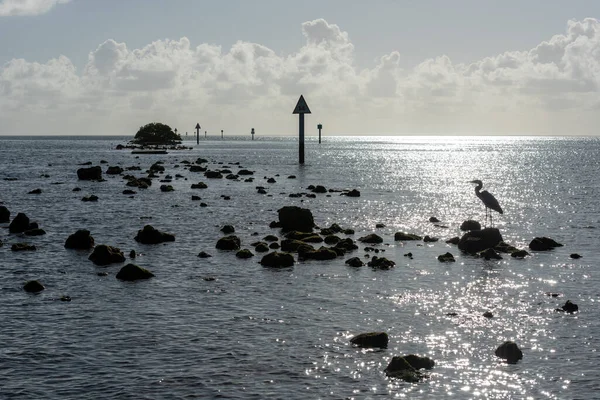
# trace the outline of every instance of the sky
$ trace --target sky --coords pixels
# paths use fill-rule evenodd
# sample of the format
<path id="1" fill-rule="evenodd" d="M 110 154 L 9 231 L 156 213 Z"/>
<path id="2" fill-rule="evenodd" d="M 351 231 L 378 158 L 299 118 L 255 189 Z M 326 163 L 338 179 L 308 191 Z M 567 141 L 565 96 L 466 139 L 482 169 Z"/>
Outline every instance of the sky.
<path id="1" fill-rule="evenodd" d="M 133 135 L 144 123 L 161 122 L 191 135 L 197 122 L 210 133 L 249 134 L 253 127 L 258 135 L 298 135 L 298 117 L 291 114 L 301 93 L 313 113 L 306 116 L 307 131 L 315 130 L 320 122 L 325 135 L 600 135 L 600 1 L 524 0 L 372 0 L 206 0 L 0 0 L 0 135 Z"/>

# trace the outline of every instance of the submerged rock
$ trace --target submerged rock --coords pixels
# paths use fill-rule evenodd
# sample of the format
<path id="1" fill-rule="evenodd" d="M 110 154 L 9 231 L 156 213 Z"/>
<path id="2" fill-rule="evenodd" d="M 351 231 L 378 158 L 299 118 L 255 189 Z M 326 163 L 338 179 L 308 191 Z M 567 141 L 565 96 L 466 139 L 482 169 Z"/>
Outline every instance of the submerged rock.
<path id="1" fill-rule="evenodd" d="M 378 235 L 373 233 L 362 237 L 358 239 L 361 243 L 376 244 L 383 243 L 383 238 L 382 238 Z"/>
<path id="2" fill-rule="evenodd" d="M 223 232 L 225 234 L 230 234 L 235 232 L 235 228 L 231 225 L 225 225 L 221 228 L 221 232 Z"/>
<path id="3" fill-rule="evenodd" d="M 416 241 L 421 240 L 424 238 L 420 236 L 419 235 L 401 232 L 396 232 L 394 236 L 394 240 L 397 241 Z"/>
<path id="4" fill-rule="evenodd" d="M 525 250 L 516 250 L 511 253 L 511 257 L 513 258 L 520 259 L 526 258 L 524 257 L 531 255 Z"/>
<path id="5" fill-rule="evenodd" d="M 119 263 L 125 261 L 125 257 L 122 251 L 118 248 L 102 244 L 95 247 L 94 250 L 90 255 L 88 259 L 97 265 L 101 266 L 108 265 L 112 263 Z"/>
<path id="6" fill-rule="evenodd" d="M 494 259 L 495 260 L 499 260 L 503 257 L 492 248 L 489 248 L 485 250 L 478 253 L 478 256 L 485 259 L 486 260 L 490 260 Z"/>
<path id="7" fill-rule="evenodd" d="M 356 189 L 352 189 L 352 190 L 344 192 L 343 192 L 339 195 L 344 195 L 348 197 L 360 197 L 361 195 L 360 191 Z"/>
<path id="8" fill-rule="evenodd" d="M 216 248 L 222 250 L 239 250 L 240 248 L 241 243 L 240 239 L 236 236 L 234 235 L 230 235 L 232 236 L 226 236 L 221 238 L 217 241 Z"/>
<path id="9" fill-rule="evenodd" d="M 42 291 L 46 288 L 39 281 L 35 280 L 26 282 L 23 288 L 23 290 L 29 293 L 37 293 Z"/>
<path id="10" fill-rule="evenodd" d="M 23 251 L 33 251 L 37 250 L 36 246 L 34 245 L 30 245 L 26 243 L 16 243 L 11 245 L 11 251 L 16 251 L 14 252 Z"/>
<path id="11" fill-rule="evenodd" d="M 109 175 L 117 175 L 122 173 L 123 172 L 123 168 L 119 166 L 109 166 L 106 171 L 106 174 Z"/>
<path id="12" fill-rule="evenodd" d="M 563 245 L 550 238 L 546 237 L 536 237 L 529 243 L 529 248 L 534 251 L 542 251 L 551 250 L 557 247 L 562 247 Z"/>
<path id="13" fill-rule="evenodd" d="M 389 340 L 388 334 L 385 332 L 369 332 L 356 335 L 350 339 L 350 343 L 358 347 L 365 348 L 387 348 Z"/>
<path id="14" fill-rule="evenodd" d="M 319 249 L 313 250 L 303 251 L 301 254 L 302 259 L 307 260 L 318 260 L 322 261 L 335 259 L 337 257 L 337 253 L 333 250 L 329 248 L 325 247 L 320 247 Z"/>
<path id="15" fill-rule="evenodd" d="M 388 377 L 391 377 L 414 383 L 421 381 L 423 379 L 423 375 L 418 371 L 421 369 L 425 369 L 430 370 L 435 366 L 435 362 L 431 359 L 427 357 L 422 357 L 412 354 L 404 356 L 394 356 L 384 371 Z"/>
<path id="16" fill-rule="evenodd" d="M 510 341 L 506 341 L 495 350 L 495 355 L 500 358 L 505 359 L 508 363 L 513 364 L 517 362 L 523 358 L 523 354 L 515 342 Z"/>
<path id="17" fill-rule="evenodd" d="M 555 311 L 566 312 L 571 314 L 577 312 L 578 312 L 578 305 L 574 303 L 573 303 L 569 300 L 565 301 L 567 302 L 560 308 Z"/>
<path id="18" fill-rule="evenodd" d="M 139 230 L 136 236 L 135 235 L 135 240 L 143 244 L 157 244 L 165 242 L 171 242 L 175 241 L 175 236 L 171 234 L 159 231 L 150 225 L 146 225 L 143 229 Z"/>
<path id="19" fill-rule="evenodd" d="M 294 258 L 291 254 L 278 252 L 275 251 L 268 254 L 263 257 L 260 262 L 262 266 L 267 267 L 280 268 L 293 266 L 295 262 Z"/>
<path id="20" fill-rule="evenodd" d="M 203 182 L 200 182 L 196 184 L 192 184 L 191 187 L 193 189 L 205 189 L 209 187 Z"/>
<path id="21" fill-rule="evenodd" d="M 198 255 L 199 258 L 208 258 L 212 257 L 211 255 L 203 251 L 201 251 Z"/>
<path id="22" fill-rule="evenodd" d="M 499 230 L 496 228 L 486 228 L 482 230 L 470 231 L 464 234 L 458 243 L 458 247 L 461 251 L 472 254 L 480 252 L 489 248 L 493 248 L 501 242 L 502 242 L 502 237 Z"/>
<path id="23" fill-rule="evenodd" d="M 24 234 L 27 236 L 39 236 L 44 235 L 46 234 L 45 230 L 44 230 L 40 228 L 33 228 L 35 229 L 30 229 L 25 231 Z"/>
<path id="24" fill-rule="evenodd" d="M 121 268 L 119 272 L 117 273 L 116 278 L 120 280 L 127 281 L 133 281 L 145 279 L 148 279 L 155 276 L 155 275 L 146 269 L 130 263 Z"/>
<path id="25" fill-rule="evenodd" d="M 75 249 L 79 249 L 86 250 L 90 249 L 94 247 L 94 239 L 91 235 L 89 230 L 82 229 L 77 231 L 73 234 L 69 236 L 65 242 L 64 248 Z"/>
<path id="26" fill-rule="evenodd" d="M 85 168 L 81 168 L 77 170 L 77 175 L 79 180 L 92 180 L 101 181 L 102 179 L 102 170 L 100 166 L 93 166 L 95 167 Z"/>

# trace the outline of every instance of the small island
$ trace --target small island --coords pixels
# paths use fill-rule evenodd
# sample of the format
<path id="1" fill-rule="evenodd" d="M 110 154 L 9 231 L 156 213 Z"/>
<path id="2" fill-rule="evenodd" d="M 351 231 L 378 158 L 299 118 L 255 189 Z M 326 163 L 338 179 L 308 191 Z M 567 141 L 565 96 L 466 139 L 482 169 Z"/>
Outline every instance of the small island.
<path id="1" fill-rule="evenodd" d="M 154 122 L 141 126 L 134 138 L 126 145 L 119 145 L 115 148 L 119 150 L 127 148 L 133 149 L 132 154 L 167 154 L 167 149 L 174 150 L 189 149 L 181 144 L 181 136 L 177 133 L 177 129 L 173 130 L 170 126 L 162 123 Z"/>

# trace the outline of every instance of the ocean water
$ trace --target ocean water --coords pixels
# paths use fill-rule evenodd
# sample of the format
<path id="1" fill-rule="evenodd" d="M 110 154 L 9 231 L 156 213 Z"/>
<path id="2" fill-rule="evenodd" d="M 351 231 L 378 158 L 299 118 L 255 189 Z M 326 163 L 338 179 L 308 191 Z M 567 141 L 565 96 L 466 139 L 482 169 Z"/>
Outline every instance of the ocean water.
<path id="1" fill-rule="evenodd" d="M 600 140 L 593 138 L 457 137 L 326 137 L 321 145 L 312 138 L 306 144 L 306 166 L 297 165 L 297 143 L 294 138 L 210 138 L 188 150 L 139 157 L 113 148 L 128 139 L 117 137 L 0 137 L 0 200 L 14 215 L 23 211 L 48 233 L 40 237 L 26 237 L 8 233 L 8 223 L 0 226 L 0 344 L 0 399 L 349 399 L 402 398 L 419 399 L 594 399 L 600 389 L 599 350 L 600 344 L 600 278 L 598 274 L 600 234 Z M 356 230 L 353 240 L 372 232 L 385 238 L 378 254 L 396 262 L 395 269 L 349 268 L 344 260 L 356 256 L 366 259 L 365 247 L 334 260 L 297 262 L 292 268 L 272 269 L 261 267 L 259 254 L 248 260 L 237 259 L 234 253 L 215 249 L 222 225 L 233 224 L 244 249 L 268 234 L 282 235 L 268 226 L 285 204 L 309 208 L 321 228 L 333 223 Z M 505 241 L 524 250 L 535 236 L 548 236 L 565 245 L 549 252 L 533 252 L 528 258 L 490 261 L 465 255 L 444 240 L 461 234 L 459 226 L 466 219 L 484 220 L 484 208 L 475 194 L 472 179 L 481 179 L 506 212 L 493 218 Z M 64 241 L 78 229 L 89 229 L 97 244 L 107 244 L 138 253 L 135 263 L 152 271 L 156 277 L 132 284 L 114 278 L 122 263 L 100 268 L 87 259 L 89 252 L 65 250 Z M 160 193 L 158 181 L 132 198 L 122 194 L 126 184 L 121 176 L 106 176 L 106 182 L 77 181 L 78 164 L 139 166 L 144 170 L 159 159 L 173 177 L 174 192 Z M 437 363 L 423 382 L 412 384 L 388 378 L 383 371 L 393 356 L 412 353 L 431 357 Z M 210 168 L 249 169 L 255 171 L 254 182 L 207 179 L 184 168 L 183 160 L 195 161 L 199 156 L 208 159 Z M 391 336 L 387 350 L 361 350 L 348 344 L 352 334 L 383 330 Z M 176 236 L 175 242 L 158 245 L 140 245 L 133 238 L 146 223 Z M 504 340 L 515 340 L 525 355 L 517 364 L 505 364 L 493 352 Z M 362 197 L 348 198 L 336 192 L 292 199 L 288 194 L 304 192 L 310 184 L 336 189 L 359 189 Z M 440 237 L 438 243 L 394 242 L 395 231 Z M 24 281 L 39 279 L 47 288 L 36 296 L 22 291 Z M 569 300 L 579 305 L 580 313 L 570 315 L 553 311 Z M 37 252 L 11 252 L 11 243 L 35 243 Z M 456 263 L 439 263 L 436 256 L 450 251 Z M 191 190 L 190 184 L 205 181 L 209 189 Z M 81 202 L 82 196 L 96 194 L 99 202 Z M 210 259 L 197 258 L 200 250 L 214 255 Z M 264 186 L 269 194 L 257 194 L 256 186 Z M 207 208 L 190 198 L 199 194 Z M 428 221 L 433 215 L 442 221 L 437 225 Z M 495 315 L 490 320 L 481 315 L 487 310 Z M 580 260 L 570 259 L 571 252 L 581 254 Z M 60 296 L 71 296 L 71 302 L 59 301 Z M 27 194 L 40 187 L 42 194 Z"/>

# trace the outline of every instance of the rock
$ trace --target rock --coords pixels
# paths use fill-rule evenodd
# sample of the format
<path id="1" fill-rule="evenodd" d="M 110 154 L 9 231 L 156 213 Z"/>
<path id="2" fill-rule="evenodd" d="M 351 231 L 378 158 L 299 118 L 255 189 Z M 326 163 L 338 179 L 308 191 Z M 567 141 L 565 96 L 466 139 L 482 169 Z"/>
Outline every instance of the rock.
<path id="1" fill-rule="evenodd" d="M 279 243 L 275 242 L 271 242 L 273 243 L 270 243 L 268 247 L 270 248 L 268 249 L 271 249 L 276 250 L 280 248 L 280 247 Z"/>
<path id="2" fill-rule="evenodd" d="M 478 221 L 472 220 L 465 220 L 460 226 L 460 230 L 463 231 L 481 230 L 481 225 Z"/>
<path id="3" fill-rule="evenodd" d="M 368 266 L 377 269 L 390 269 L 394 267 L 396 263 L 386 258 L 382 257 L 373 256 L 371 260 L 367 263 Z"/>
<path id="4" fill-rule="evenodd" d="M 349 259 L 344 263 L 352 267 L 360 267 L 364 266 L 364 264 L 362 260 L 358 257 L 353 257 Z"/>
<path id="5" fill-rule="evenodd" d="M 259 242 L 255 247 L 255 251 L 261 253 L 268 252 L 270 248 L 266 243 L 262 242 Z"/>
<path id="6" fill-rule="evenodd" d="M 396 232 L 394 236 L 394 240 L 397 241 L 415 241 L 424 239 L 420 236 L 415 234 L 406 233 L 402 232 Z"/>
<path id="7" fill-rule="evenodd" d="M 102 244 L 95 247 L 94 250 L 88 259 L 97 265 L 101 266 L 108 265 L 112 263 L 119 263 L 125 261 L 125 257 L 122 251 L 118 248 Z"/>
<path id="8" fill-rule="evenodd" d="M 39 236 L 44 235 L 46 234 L 45 230 L 38 228 L 33 228 L 35 229 L 30 229 L 24 232 L 26 236 Z"/>
<path id="9" fill-rule="evenodd" d="M 350 339 L 350 343 L 358 347 L 365 348 L 387 348 L 389 340 L 388 334 L 385 332 L 369 332 L 356 335 Z"/>
<path id="10" fill-rule="evenodd" d="M 279 240 L 279 238 L 277 236 L 273 235 L 268 235 L 264 237 L 263 240 L 267 242 L 275 242 Z"/>
<path id="11" fill-rule="evenodd" d="M 276 183 L 276 180 L 273 178 L 269 178 L 267 181 L 267 183 Z"/>
<path id="12" fill-rule="evenodd" d="M 434 223 L 439 223 L 440 221 L 439 219 L 434 216 L 433 216 L 429 218 L 429 222 Z"/>
<path id="13" fill-rule="evenodd" d="M 322 185 L 318 185 L 312 189 L 310 190 L 314 193 L 327 193 L 327 189 L 323 186 Z"/>
<path id="14" fill-rule="evenodd" d="M 29 293 L 37 293 L 43 291 L 45 288 L 39 281 L 35 280 L 26 282 L 23 288 L 23 290 Z"/>
<path id="15" fill-rule="evenodd" d="M 377 223 L 375 227 L 377 229 L 385 228 L 386 225 L 382 223 Z"/>
<path id="16" fill-rule="evenodd" d="M 95 195 L 89 195 L 91 196 L 86 196 L 81 199 L 81 201 L 86 202 L 96 202 L 98 201 L 98 197 Z"/>
<path id="17" fill-rule="evenodd" d="M 296 252 L 300 246 L 306 245 L 307 244 L 303 241 L 295 239 L 285 239 L 281 241 L 281 249 L 285 252 Z"/>
<path id="18" fill-rule="evenodd" d="M 503 257 L 492 248 L 489 248 L 485 250 L 478 253 L 478 256 L 485 259 L 486 260 L 490 260 L 494 259 L 495 260 L 499 260 Z"/>
<path id="19" fill-rule="evenodd" d="M 85 168 L 81 168 L 77 170 L 77 175 L 79 180 L 92 180 L 101 181 L 102 179 L 102 170 L 100 166 L 93 166 L 95 167 Z"/>
<path id="20" fill-rule="evenodd" d="M 257 190 L 257 193 L 260 194 L 267 194 L 266 190 L 262 188 L 261 188 Z"/>
<path id="21" fill-rule="evenodd" d="M 70 249 L 79 249 L 86 250 L 90 249 L 94 247 L 94 238 L 90 234 L 89 230 L 82 229 L 77 231 L 73 234 L 68 237 L 65 243 L 64 247 Z"/>
<path id="22" fill-rule="evenodd" d="M 161 192 L 170 192 L 174 191 L 174 189 L 172 185 L 161 185 L 160 188 Z"/>
<path id="23" fill-rule="evenodd" d="M 511 253 L 511 257 L 519 259 L 522 259 L 529 255 L 531 255 L 525 250 L 518 250 Z"/>
<path id="24" fill-rule="evenodd" d="M 11 245 L 11 251 L 16 251 L 14 252 L 21 251 L 34 251 L 37 249 L 35 245 L 31 245 L 24 243 L 16 243 Z"/>
<path id="25" fill-rule="evenodd" d="M 512 253 L 519 250 L 515 247 L 506 243 L 507 242 L 502 241 L 494 247 L 494 250 L 505 253 Z"/>
<path id="26" fill-rule="evenodd" d="M 344 195 L 348 197 L 360 197 L 361 195 L 360 191 L 356 189 L 352 189 L 352 190 L 345 192 L 344 192 L 339 195 Z"/>
<path id="27" fill-rule="evenodd" d="M 517 344 L 511 341 L 506 341 L 495 350 L 495 355 L 500 358 L 507 360 L 508 363 L 513 364 L 517 362 L 523 358 L 523 354 L 517 345 Z"/>
<path id="28" fill-rule="evenodd" d="M 124 169 L 119 166 L 109 166 L 106 171 L 106 174 L 111 175 L 117 175 L 122 173 Z"/>
<path id="29" fill-rule="evenodd" d="M 246 169 L 241 169 L 238 171 L 238 175 L 245 176 L 249 175 L 253 175 L 255 173 L 252 171 L 250 171 Z"/>
<path id="30" fill-rule="evenodd" d="M 150 225 L 145 225 L 143 229 L 139 230 L 137 234 L 134 239 L 138 242 L 144 244 L 157 244 L 165 242 L 171 242 L 175 241 L 175 236 L 171 234 L 159 231 Z"/>
<path id="31" fill-rule="evenodd" d="M 127 281 L 134 281 L 139 280 L 148 279 L 155 276 L 155 275 L 146 269 L 130 263 L 121 268 L 119 272 L 117 273 L 116 278 L 120 280 Z"/>
<path id="32" fill-rule="evenodd" d="M 190 172 L 207 172 L 207 167 L 203 167 L 198 165 L 191 165 L 189 169 Z"/>
<path id="33" fill-rule="evenodd" d="M 9 227 L 9 232 L 12 233 L 21 233 L 26 231 L 27 230 L 32 229 L 31 226 L 30 219 L 23 213 L 18 213 L 17 215 L 10 224 Z"/>
<path id="34" fill-rule="evenodd" d="M 359 241 L 363 243 L 374 244 L 378 244 L 383 242 L 383 238 L 382 238 L 378 235 L 373 233 L 362 237 L 358 239 Z"/>
<path id="35" fill-rule="evenodd" d="M 136 254 L 135 250 L 132 249 L 129 254 L 129 256 L 131 259 L 135 259 L 136 258 Z"/>
<path id="36" fill-rule="evenodd" d="M 221 232 L 223 232 L 225 234 L 230 234 L 235 232 L 235 228 L 231 225 L 226 225 L 221 228 Z"/>
<path id="37" fill-rule="evenodd" d="M 312 232 L 315 225 L 312 213 L 309 209 L 302 208 L 295 206 L 285 206 L 278 210 L 279 223 L 284 231 L 289 231 Z"/>
<path id="38" fill-rule="evenodd" d="M 413 259 L 413 255 L 410 251 L 409 253 L 406 253 L 402 256 L 407 257 L 410 259 Z"/>
<path id="39" fill-rule="evenodd" d="M 31 191 L 27 193 L 29 194 L 41 194 L 42 192 L 42 190 L 38 188 L 38 189 L 31 190 Z"/>
<path id="40" fill-rule="evenodd" d="M 59 300 L 65 302 L 70 302 L 72 300 L 70 296 L 64 296 L 64 295 L 60 297 Z"/>
<path id="41" fill-rule="evenodd" d="M 237 258 L 246 259 L 253 257 L 254 255 L 250 250 L 246 249 L 242 249 L 237 252 L 236 255 Z"/>
<path id="42" fill-rule="evenodd" d="M 222 250 L 239 250 L 240 248 L 241 241 L 240 240 L 237 236 L 231 235 L 233 236 L 226 236 L 221 238 L 217 241 L 216 248 Z"/>
<path id="43" fill-rule="evenodd" d="M 460 239 L 459 237 L 453 237 L 445 241 L 446 243 L 456 245 L 459 243 Z"/>
<path id="44" fill-rule="evenodd" d="M 581 257 L 582 256 L 576 253 L 572 253 L 574 254 L 570 254 L 570 258 L 573 259 L 580 259 Z"/>
<path id="45" fill-rule="evenodd" d="M 4 206 L 0 205 L 0 223 L 10 222 L 10 212 L 6 206 Z"/>
<path id="46" fill-rule="evenodd" d="M 398 378 L 408 382 L 419 382 L 423 377 L 418 370 L 423 369 L 432 369 L 436 363 L 433 360 L 427 357 L 422 357 L 411 354 L 403 357 L 401 356 L 394 356 L 384 371 L 388 377 Z"/>
<path id="47" fill-rule="evenodd" d="M 475 254 L 488 248 L 493 248 L 503 240 L 499 230 L 496 228 L 486 228 L 482 230 L 470 231 L 464 234 L 458 243 L 458 247 L 461 251 L 472 254 Z"/>
<path id="48" fill-rule="evenodd" d="M 194 201 L 200 201 L 201 199 L 201 197 L 194 195 L 192 195 L 191 200 Z"/>
<path id="49" fill-rule="evenodd" d="M 301 254 L 301 258 L 305 260 L 318 260 L 322 261 L 335 259 L 337 257 L 337 253 L 333 250 L 329 248 L 321 246 L 319 249 L 299 252 L 299 257 Z"/>
<path id="50" fill-rule="evenodd" d="M 276 268 L 289 267 L 293 266 L 295 262 L 294 258 L 291 254 L 278 252 L 275 251 L 268 254 L 263 257 L 260 262 L 262 266 L 267 267 L 272 267 Z"/>
<path id="51" fill-rule="evenodd" d="M 208 258 L 212 257 L 211 255 L 203 251 L 198 254 L 199 259 L 200 258 Z"/>
<path id="52" fill-rule="evenodd" d="M 439 238 L 435 237 L 431 237 L 427 235 L 422 240 L 427 243 L 435 242 L 439 241 Z"/>
<path id="53" fill-rule="evenodd" d="M 571 314 L 577 312 L 578 312 L 578 305 L 574 303 L 573 303 L 569 300 L 565 301 L 567 302 L 560 308 L 555 311 L 566 312 Z"/>
<path id="54" fill-rule="evenodd" d="M 277 221 L 271 221 L 269 225 L 270 228 L 281 228 L 281 223 Z"/>
<path id="55" fill-rule="evenodd" d="M 123 190 L 122 194 L 127 195 L 134 195 L 138 192 L 136 192 L 132 190 L 126 189 L 127 190 Z"/>
<path id="56" fill-rule="evenodd" d="M 203 182 L 200 182 L 196 184 L 192 184 L 191 187 L 193 189 L 205 189 L 209 187 Z"/>
<path id="57" fill-rule="evenodd" d="M 223 175 L 218 171 L 206 171 L 204 174 L 206 178 L 213 179 L 219 179 L 223 178 Z"/>
<path id="58" fill-rule="evenodd" d="M 341 241 L 341 238 L 335 235 L 329 235 L 324 238 L 324 242 L 329 245 L 334 245 Z"/>
<path id="59" fill-rule="evenodd" d="M 534 251 L 544 251 L 553 249 L 556 247 L 562 247 L 563 245 L 557 242 L 550 238 L 544 237 L 536 237 L 529 243 L 529 248 Z"/>
<path id="60" fill-rule="evenodd" d="M 149 171 L 152 172 L 163 172 L 165 171 L 165 167 L 161 165 L 163 163 L 160 161 L 158 161 L 156 162 L 150 166 Z"/>
<path id="61" fill-rule="evenodd" d="M 483 313 L 483 317 L 488 318 L 493 318 L 493 313 L 489 311 L 487 311 Z"/>
<path id="62" fill-rule="evenodd" d="M 443 262 L 455 262 L 455 258 L 454 257 L 451 253 L 448 252 L 446 253 L 437 257 L 438 261 Z"/>

